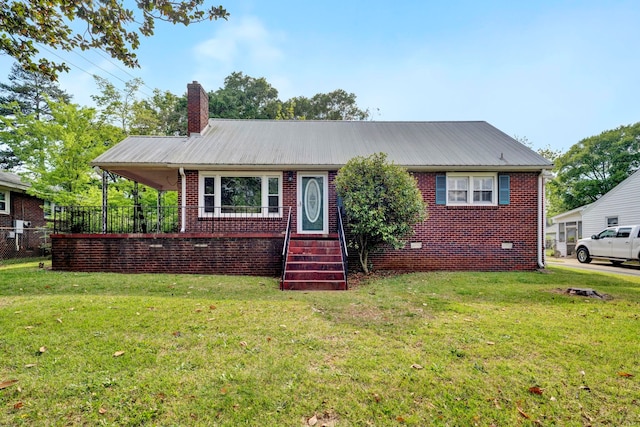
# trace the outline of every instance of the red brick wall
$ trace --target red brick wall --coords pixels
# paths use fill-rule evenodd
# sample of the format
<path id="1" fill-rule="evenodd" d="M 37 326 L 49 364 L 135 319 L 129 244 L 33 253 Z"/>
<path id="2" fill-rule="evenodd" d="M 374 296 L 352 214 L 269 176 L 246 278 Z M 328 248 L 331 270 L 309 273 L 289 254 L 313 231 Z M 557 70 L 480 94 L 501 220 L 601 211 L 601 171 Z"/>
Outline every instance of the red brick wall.
<path id="1" fill-rule="evenodd" d="M 0 248 L 0 259 L 5 258 L 13 258 L 34 256 L 38 256 L 42 255 L 42 247 L 44 244 L 44 235 L 41 230 L 34 230 L 46 226 L 42 206 L 44 202 L 40 199 L 25 193 L 11 191 L 10 196 L 10 214 L 0 214 Z M 30 221 L 32 224 L 24 229 L 23 233 L 18 236 L 18 244 L 16 245 L 15 238 L 9 238 L 9 233 L 14 226 L 14 220 Z"/>
<path id="2" fill-rule="evenodd" d="M 208 95 L 199 83 L 195 82 L 187 84 L 187 118 L 188 136 L 192 133 L 200 133 L 205 128 L 208 123 L 209 112 L 208 109 Z"/>
<path id="3" fill-rule="evenodd" d="M 283 235 L 228 235 L 223 238 L 200 234 L 173 234 L 156 236 L 152 235 L 52 235 L 52 265 L 54 270 L 71 271 L 137 273 L 228 274 L 235 275 L 279 276 L 281 271 Z"/>
<path id="4" fill-rule="evenodd" d="M 484 271 L 533 270 L 537 268 L 537 251 L 538 173 L 510 173 L 511 189 L 510 205 L 467 207 L 455 207 L 435 204 L 435 173 L 414 173 L 424 198 L 428 205 L 428 219 L 423 223 L 415 227 L 415 235 L 410 238 L 405 248 L 398 250 L 388 250 L 383 253 L 374 254 L 371 259 L 374 269 L 427 271 L 432 270 L 473 270 Z M 357 256 L 354 252 L 350 260 L 352 267 L 359 267 Z M 422 248 L 410 249 L 410 242 L 422 242 Z M 502 243 L 510 243 L 513 249 L 502 249 Z"/>

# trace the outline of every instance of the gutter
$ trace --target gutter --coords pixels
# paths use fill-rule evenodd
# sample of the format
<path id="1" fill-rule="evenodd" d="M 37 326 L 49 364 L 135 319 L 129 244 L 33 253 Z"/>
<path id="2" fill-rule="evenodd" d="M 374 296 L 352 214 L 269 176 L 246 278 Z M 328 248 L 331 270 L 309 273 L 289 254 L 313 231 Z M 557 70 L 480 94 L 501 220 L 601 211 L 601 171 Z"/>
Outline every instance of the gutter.
<path id="1" fill-rule="evenodd" d="M 179 173 L 181 177 L 181 228 L 179 232 L 184 233 L 186 229 L 186 178 L 184 168 L 180 166 Z"/>

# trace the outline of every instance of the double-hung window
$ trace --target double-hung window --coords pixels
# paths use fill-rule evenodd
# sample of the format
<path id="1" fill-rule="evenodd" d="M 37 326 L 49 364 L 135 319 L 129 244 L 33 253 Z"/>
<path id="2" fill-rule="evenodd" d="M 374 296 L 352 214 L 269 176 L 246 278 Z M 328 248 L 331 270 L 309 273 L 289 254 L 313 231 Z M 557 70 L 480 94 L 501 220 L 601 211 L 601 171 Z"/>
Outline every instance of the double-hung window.
<path id="1" fill-rule="evenodd" d="M 9 214 L 10 212 L 10 198 L 9 194 L 10 194 L 8 190 L 0 190 L 0 214 Z"/>
<path id="2" fill-rule="evenodd" d="M 492 205 L 496 204 L 496 174 L 447 174 L 447 204 L 466 205 Z"/>
<path id="3" fill-rule="evenodd" d="M 244 173 L 200 172 L 199 185 L 200 217 L 232 217 L 236 216 L 281 217 L 282 197 L 282 173 Z"/>
<path id="4" fill-rule="evenodd" d="M 474 205 L 486 205 L 509 204 L 510 192 L 509 186 L 510 182 L 508 174 L 499 176 L 495 173 L 481 173 L 449 173 L 445 175 L 440 175 L 436 177 L 436 204 L 444 204 L 453 206 Z"/>

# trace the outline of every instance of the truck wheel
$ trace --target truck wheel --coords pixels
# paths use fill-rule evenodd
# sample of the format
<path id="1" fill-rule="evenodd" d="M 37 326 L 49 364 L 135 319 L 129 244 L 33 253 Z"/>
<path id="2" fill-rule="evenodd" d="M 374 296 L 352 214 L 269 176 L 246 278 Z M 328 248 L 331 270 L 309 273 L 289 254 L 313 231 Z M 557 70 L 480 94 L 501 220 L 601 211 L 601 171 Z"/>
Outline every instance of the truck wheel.
<path id="1" fill-rule="evenodd" d="M 588 249 L 584 247 L 580 247 L 577 251 L 577 258 L 580 263 L 589 263 L 591 262 L 591 258 Z"/>

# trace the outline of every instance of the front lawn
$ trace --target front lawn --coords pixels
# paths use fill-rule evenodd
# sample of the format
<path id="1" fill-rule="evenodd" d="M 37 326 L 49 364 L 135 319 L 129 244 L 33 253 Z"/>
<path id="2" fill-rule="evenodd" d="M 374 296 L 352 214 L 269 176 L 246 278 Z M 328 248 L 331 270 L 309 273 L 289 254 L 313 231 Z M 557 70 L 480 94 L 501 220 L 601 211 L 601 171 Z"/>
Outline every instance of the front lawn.
<path id="1" fill-rule="evenodd" d="M 573 272 L 558 266 L 544 273 L 427 273 L 375 278 L 347 292 L 280 292 L 275 278 L 177 275 L 133 275 L 62 273 L 39 268 L 37 263 L 0 265 L 0 425 L 146 425 L 295 426 L 476 425 L 480 426 L 545 425 L 572 426 L 595 425 L 640 425 L 640 278 Z M 561 291 L 570 287 L 589 287 L 611 296 L 607 301 L 570 296 Z"/>

